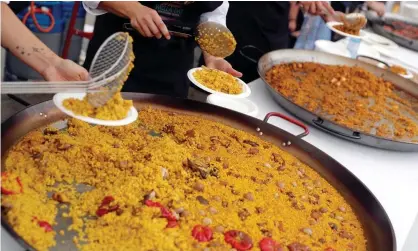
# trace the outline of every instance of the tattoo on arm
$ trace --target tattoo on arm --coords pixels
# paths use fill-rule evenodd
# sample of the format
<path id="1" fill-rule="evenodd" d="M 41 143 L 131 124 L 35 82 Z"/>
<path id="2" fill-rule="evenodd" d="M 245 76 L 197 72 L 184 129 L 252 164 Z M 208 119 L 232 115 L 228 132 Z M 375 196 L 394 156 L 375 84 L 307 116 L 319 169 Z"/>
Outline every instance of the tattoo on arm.
<path id="1" fill-rule="evenodd" d="M 32 53 L 28 52 L 26 53 L 25 50 L 26 49 L 19 46 L 16 46 L 15 49 L 19 51 L 21 55 L 25 55 L 25 54 L 28 56 L 32 55 L 30 54 Z M 45 49 L 43 48 L 32 47 L 32 52 L 35 53 L 43 53 L 41 52 Z"/>

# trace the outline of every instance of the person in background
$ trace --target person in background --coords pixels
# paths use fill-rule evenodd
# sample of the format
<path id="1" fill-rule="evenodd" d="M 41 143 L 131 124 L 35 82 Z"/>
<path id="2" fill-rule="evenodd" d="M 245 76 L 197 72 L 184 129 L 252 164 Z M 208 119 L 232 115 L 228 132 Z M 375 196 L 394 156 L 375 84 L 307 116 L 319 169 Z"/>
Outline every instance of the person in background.
<path id="1" fill-rule="evenodd" d="M 1 46 L 9 51 L 14 55 L 36 71 L 47 81 L 79 81 L 88 80 L 88 73 L 84 68 L 69 60 L 65 60 L 61 58 L 52 51 L 43 43 L 22 23 L 5 2 L 1 2 Z"/>
<path id="2" fill-rule="evenodd" d="M 331 5 L 334 10 L 337 11 L 344 13 L 351 13 L 356 11 L 362 8 L 364 5 L 370 10 L 376 11 L 376 12 L 379 16 L 383 16 L 385 13 L 385 4 L 384 2 L 374 1 L 331 1 Z"/>
<path id="3" fill-rule="evenodd" d="M 385 12 L 388 13 L 399 13 L 401 5 L 401 1 L 387 1 L 385 4 Z"/>
<path id="4" fill-rule="evenodd" d="M 289 30 L 290 34 L 289 39 L 289 48 L 293 48 L 299 35 L 300 35 L 300 31 L 304 20 L 304 15 L 302 11 L 301 10 L 300 5 L 295 2 L 291 2 L 290 4 L 289 19 Z"/>
<path id="5" fill-rule="evenodd" d="M 385 2 L 371 1 L 331 1 L 331 5 L 336 12 L 340 12 L 346 14 L 360 11 L 363 7 L 367 8 L 367 9 L 375 11 L 379 16 L 383 16 L 385 13 Z M 337 40 L 342 38 L 342 37 L 334 32 L 333 31 L 331 37 L 333 42 Z M 336 20 L 327 20 L 330 21 L 338 21 Z"/>
<path id="6" fill-rule="evenodd" d="M 258 78 L 257 68 L 255 64 L 244 58 L 240 53 L 241 48 L 247 45 L 252 45 L 264 52 L 268 52 L 273 50 L 289 48 L 289 35 L 291 32 L 289 28 L 289 20 L 290 2 L 280 1 L 251 1 L 245 2 L 231 1 L 227 17 L 227 25 L 237 40 L 237 47 L 234 53 L 226 59 L 234 68 L 243 73 L 243 77 L 241 78 L 244 82 L 248 83 Z M 302 6 L 305 11 L 314 15 L 320 15 L 324 9 L 334 12 L 327 2 L 318 1 L 316 2 L 299 2 L 298 5 Z M 253 56 L 254 52 L 246 51 Z"/>
<path id="7" fill-rule="evenodd" d="M 331 40 L 331 30 L 327 27 L 326 23 L 332 15 L 328 15 L 334 13 L 330 11 L 320 12 L 319 15 L 313 15 L 305 11 L 303 23 L 300 31 L 300 35 L 298 37 L 294 46 L 295 49 L 300 49 L 311 50 L 315 49 L 315 42 L 318 40 Z"/>
<path id="8" fill-rule="evenodd" d="M 194 51 L 196 44 L 194 40 L 181 38 L 170 35 L 164 22 L 173 21 L 195 28 L 200 22 L 213 21 L 226 25 L 226 15 L 229 5 L 227 1 L 187 2 L 143 2 L 105 1 L 101 2 L 93 1 L 86 1 L 82 3 L 88 12 L 97 15 L 94 31 L 94 35 L 89 45 L 84 66 L 89 67 L 94 55 L 103 41 L 115 32 L 124 31 L 123 27 L 124 23 L 129 23 L 137 30 L 129 32 L 133 39 L 133 49 L 135 56 L 134 67 L 122 90 L 129 92 L 141 92 L 167 95 L 184 98 L 188 96 L 189 82 L 186 72 L 193 67 Z M 230 64 L 223 59 L 204 53 L 204 60 L 207 67 L 224 71 L 240 78 L 241 73 L 234 70 Z"/>
<path id="9" fill-rule="evenodd" d="M 386 9 L 385 2 L 373 1 L 367 1 L 366 3 L 366 7 L 370 10 L 372 10 L 376 12 L 379 16 L 384 16 Z"/>

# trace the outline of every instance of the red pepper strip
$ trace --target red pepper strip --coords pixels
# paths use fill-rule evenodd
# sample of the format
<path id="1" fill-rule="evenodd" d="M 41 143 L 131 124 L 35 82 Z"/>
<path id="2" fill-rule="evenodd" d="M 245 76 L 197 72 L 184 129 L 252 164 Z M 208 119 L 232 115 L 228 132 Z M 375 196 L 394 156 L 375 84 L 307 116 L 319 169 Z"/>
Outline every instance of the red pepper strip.
<path id="1" fill-rule="evenodd" d="M 115 205 L 108 208 L 109 213 L 110 212 L 113 212 L 118 210 L 119 209 L 119 205 Z"/>
<path id="2" fill-rule="evenodd" d="M 146 200 L 145 203 L 146 206 L 151 207 L 157 207 L 161 208 L 162 206 L 159 202 L 155 202 L 151 200 Z"/>
<path id="3" fill-rule="evenodd" d="M 48 222 L 44 221 L 38 221 L 38 225 L 42 228 L 44 228 L 45 232 L 49 232 L 53 230 L 51 226 Z"/>
<path id="4" fill-rule="evenodd" d="M 21 193 L 23 193 L 23 186 L 19 177 L 16 177 L 16 181 L 20 187 L 20 188 L 19 192 L 14 191 L 4 188 L 3 187 L 2 185 L 1 187 L 1 193 L 5 195 L 11 195 Z M 6 179 L 8 176 L 9 175 L 5 172 L 2 172 L 1 175 L 2 180 L 4 178 Z"/>
<path id="5" fill-rule="evenodd" d="M 96 211 L 96 215 L 99 217 L 101 217 L 106 214 L 109 213 L 109 210 L 108 210 L 104 208 L 100 208 Z"/>
<path id="6" fill-rule="evenodd" d="M 171 211 L 164 207 L 160 207 L 162 208 L 160 209 L 162 214 L 162 217 L 165 218 L 170 221 L 174 221 L 178 220 L 176 218 Z"/>
<path id="7" fill-rule="evenodd" d="M 115 200 L 113 196 L 105 196 L 102 201 L 101 206 L 109 205 L 109 204 Z"/>
<path id="8" fill-rule="evenodd" d="M 192 230 L 192 236 L 199 242 L 207 242 L 213 239 L 213 233 L 212 231 L 209 227 L 200 225 L 196 225 Z"/>
<path id="9" fill-rule="evenodd" d="M 334 251 L 336 250 L 330 247 L 327 248 L 323 251 Z"/>
<path id="10" fill-rule="evenodd" d="M 176 218 L 172 212 L 166 208 L 165 207 L 161 207 L 160 209 L 161 211 L 162 217 L 167 219 L 168 223 L 167 222 L 166 228 L 173 228 L 179 225 Z"/>
<path id="11" fill-rule="evenodd" d="M 99 218 L 100 217 L 110 212 L 116 211 L 119 207 L 119 205 L 116 205 L 109 207 L 110 203 L 114 201 L 115 200 L 113 196 L 105 196 L 102 201 L 101 204 L 96 212 L 96 214 Z"/>
<path id="12" fill-rule="evenodd" d="M 243 251 L 251 249 L 253 245 L 251 238 L 245 233 L 241 231 L 235 230 L 231 230 L 224 233 L 224 240 L 234 248 L 240 251 Z"/>
<path id="13" fill-rule="evenodd" d="M 271 238 L 265 237 L 259 242 L 259 246 L 261 251 L 284 251 L 283 247 L 278 243 Z"/>
<path id="14" fill-rule="evenodd" d="M 167 219 L 168 222 L 166 228 L 173 228 L 179 225 L 176 218 L 171 211 L 163 206 L 158 202 L 155 202 L 151 200 L 146 200 L 145 203 L 146 206 L 151 207 L 156 207 L 160 208 L 161 213 L 162 217 Z"/>

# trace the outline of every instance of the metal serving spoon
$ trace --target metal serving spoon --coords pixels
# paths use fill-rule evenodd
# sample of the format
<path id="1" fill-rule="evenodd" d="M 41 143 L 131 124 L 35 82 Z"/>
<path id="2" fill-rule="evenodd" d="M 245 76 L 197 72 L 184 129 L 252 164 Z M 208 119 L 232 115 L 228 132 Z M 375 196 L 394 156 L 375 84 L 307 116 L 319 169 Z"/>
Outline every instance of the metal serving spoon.
<path id="1" fill-rule="evenodd" d="M 230 55 L 235 51 L 236 45 L 236 41 L 230 30 L 222 24 L 210 21 L 201 23 L 197 26 L 195 32 L 192 28 L 177 23 L 175 24 L 166 21 L 167 27 L 171 35 L 188 39 L 194 37 L 200 48 L 204 51 L 211 55 L 224 58 Z M 130 23 L 126 23 L 122 26 L 128 30 L 134 30 Z"/>

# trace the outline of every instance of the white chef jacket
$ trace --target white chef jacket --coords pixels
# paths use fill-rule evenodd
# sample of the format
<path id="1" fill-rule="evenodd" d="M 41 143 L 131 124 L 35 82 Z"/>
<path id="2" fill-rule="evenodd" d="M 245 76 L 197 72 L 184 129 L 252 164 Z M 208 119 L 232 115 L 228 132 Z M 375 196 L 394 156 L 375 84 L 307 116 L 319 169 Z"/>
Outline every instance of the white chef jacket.
<path id="1" fill-rule="evenodd" d="M 223 1 L 223 3 L 217 8 L 213 11 L 211 12 L 203 13 L 200 17 L 200 22 L 205 22 L 210 21 L 219 23 L 225 26 L 226 26 L 226 16 L 229 8 L 229 4 L 228 1 Z M 100 1 L 83 1 L 83 5 L 86 11 L 91 14 L 94 15 L 101 15 L 107 13 L 107 11 L 98 8 Z"/>

